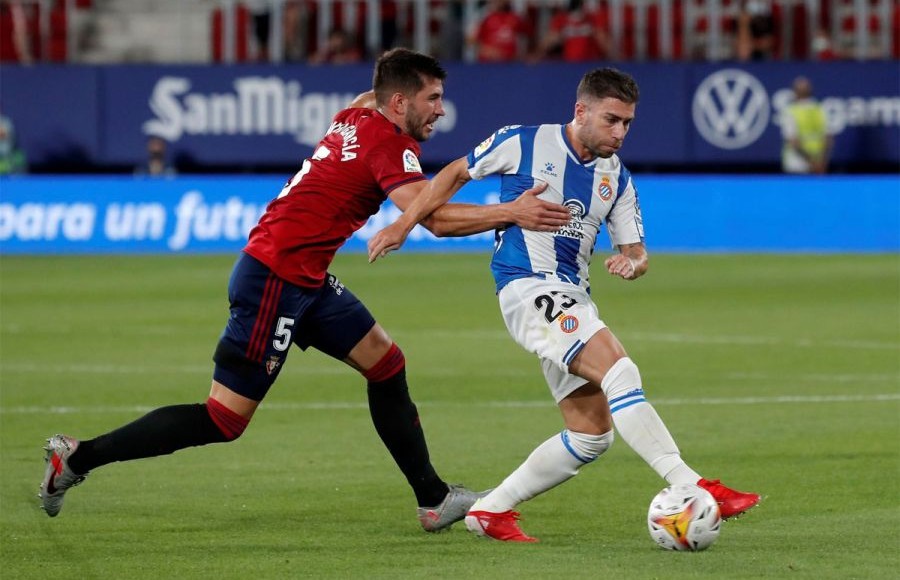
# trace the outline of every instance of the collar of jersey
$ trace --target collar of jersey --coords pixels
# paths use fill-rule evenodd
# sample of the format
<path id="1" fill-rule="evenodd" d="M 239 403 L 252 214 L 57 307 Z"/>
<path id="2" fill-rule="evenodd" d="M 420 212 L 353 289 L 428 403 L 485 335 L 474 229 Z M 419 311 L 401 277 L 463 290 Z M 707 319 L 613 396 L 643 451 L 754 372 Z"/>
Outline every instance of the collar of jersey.
<path id="1" fill-rule="evenodd" d="M 583 161 L 574 149 L 566 134 L 566 130 L 567 124 L 562 124 L 560 128 L 559 136 L 567 151 L 569 156 L 577 163 L 585 167 L 593 165 L 597 162 L 598 158 L 595 158 L 587 162 Z"/>

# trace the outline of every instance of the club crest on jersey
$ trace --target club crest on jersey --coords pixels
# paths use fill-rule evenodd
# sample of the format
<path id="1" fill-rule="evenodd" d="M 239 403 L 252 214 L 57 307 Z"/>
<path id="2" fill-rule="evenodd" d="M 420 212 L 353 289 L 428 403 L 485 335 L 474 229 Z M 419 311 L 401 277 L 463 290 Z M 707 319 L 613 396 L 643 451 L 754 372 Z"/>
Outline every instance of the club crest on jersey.
<path id="1" fill-rule="evenodd" d="M 569 315 L 565 315 L 560 318 L 560 326 L 561 330 L 565 333 L 571 333 L 577 330 L 579 324 L 578 320 L 575 316 Z"/>
<path id="2" fill-rule="evenodd" d="M 281 361 L 279 356 L 274 355 L 270 355 L 268 359 L 265 363 L 265 367 L 268 375 L 272 375 L 277 369 L 281 365 Z"/>
<path id="3" fill-rule="evenodd" d="M 421 166 L 417 157 L 415 153 L 411 149 L 406 149 L 403 154 L 404 171 L 408 173 L 412 172 L 417 173 L 421 173 L 422 171 Z"/>
<path id="4" fill-rule="evenodd" d="M 598 194 L 600 198 L 604 201 L 608 201 L 611 197 L 613 192 L 610 183 L 609 177 L 604 176 L 601 180 L 598 190 Z"/>
<path id="5" fill-rule="evenodd" d="M 475 148 L 473 153 L 475 158 L 479 157 L 489 149 L 493 142 L 495 138 L 495 134 L 493 134 L 483 141 Z"/>

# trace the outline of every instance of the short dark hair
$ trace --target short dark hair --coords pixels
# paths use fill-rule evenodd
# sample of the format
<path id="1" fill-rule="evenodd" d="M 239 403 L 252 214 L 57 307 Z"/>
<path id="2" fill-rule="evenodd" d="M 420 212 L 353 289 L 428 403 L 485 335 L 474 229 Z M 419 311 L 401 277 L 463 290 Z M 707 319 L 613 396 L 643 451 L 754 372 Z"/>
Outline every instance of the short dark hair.
<path id="1" fill-rule="evenodd" d="M 577 94 L 577 99 L 588 98 L 602 99 L 607 98 L 614 98 L 629 104 L 636 104 L 639 99 L 639 91 L 637 83 L 631 75 L 610 67 L 606 67 L 591 71 L 585 74 L 578 85 Z"/>
<path id="2" fill-rule="evenodd" d="M 407 96 L 413 96 L 425 86 L 426 79 L 438 79 L 442 81 L 446 78 L 447 74 L 436 58 L 404 48 L 396 48 L 386 52 L 376 61 L 373 79 L 373 88 L 378 106 L 384 105 L 394 93 L 399 92 Z"/>

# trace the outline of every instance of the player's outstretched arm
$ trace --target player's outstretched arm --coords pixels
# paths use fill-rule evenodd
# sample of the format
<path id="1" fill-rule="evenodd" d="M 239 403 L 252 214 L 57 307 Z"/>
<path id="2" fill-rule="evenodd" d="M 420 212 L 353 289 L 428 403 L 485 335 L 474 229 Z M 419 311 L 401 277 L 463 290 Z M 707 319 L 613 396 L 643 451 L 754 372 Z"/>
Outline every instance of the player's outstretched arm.
<path id="1" fill-rule="evenodd" d="M 570 218 L 570 212 L 565 206 L 543 200 L 538 197 L 546 188 L 547 184 L 543 182 L 522 193 L 515 201 L 493 204 L 474 204 L 448 203 L 438 208 L 421 223 L 437 237 L 457 237 L 475 234 L 494 229 L 507 227 L 514 224 L 526 229 L 538 231 L 555 231 L 567 224 Z"/>
<path id="2" fill-rule="evenodd" d="M 633 280 L 643 275 L 648 270 L 648 256 L 644 243 L 638 242 L 639 243 L 619 245 L 619 253 L 609 257 L 605 260 L 605 265 L 609 273 L 627 280 Z"/>
<path id="3" fill-rule="evenodd" d="M 571 215 L 568 209 L 563 205 L 543 200 L 537 197 L 547 189 L 547 183 L 541 181 L 532 188 L 525 191 L 513 201 L 495 204 L 477 204 L 447 203 L 440 206 L 420 223 L 438 237 L 461 237 L 508 226 L 514 224 L 526 229 L 537 231 L 555 231 L 569 222 Z M 422 182 L 399 188 L 390 194 L 391 200 L 404 212 L 414 201 L 424 187 Z M 377 253 L 369 255 L 371 261 L 381 256 Z M 370 240 L 370 248 L 374 247 Z"/>
<path id="4" fill-rule="evenodd" d="M 416 184 L 405 185 L 391 193 L 391 198 L 395 201 L 407 195 L 414 189 L 420 189 L 411 203 L 404 210 L 396 221 L 375 234 L 368 242 L 368 256 L 370 263 L 389 252 L 400 248 L 411 230 L 437 208 L 445 203 L 467 182 L 471 179 L 467 169 L 467 162 L 465 158 L 460 158 L 446 166 L 423 187 L 413 188 Z"/>

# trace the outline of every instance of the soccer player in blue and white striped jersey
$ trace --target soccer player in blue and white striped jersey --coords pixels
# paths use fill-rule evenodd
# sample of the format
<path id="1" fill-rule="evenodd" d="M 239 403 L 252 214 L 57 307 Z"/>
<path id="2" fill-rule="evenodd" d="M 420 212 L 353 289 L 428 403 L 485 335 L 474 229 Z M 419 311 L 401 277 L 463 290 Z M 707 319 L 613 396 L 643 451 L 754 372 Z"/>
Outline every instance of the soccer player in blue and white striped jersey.
<path id="1" fill-rule="evenodd" d="M 545 378 L 564 418 L 565 429 L 539 445 L 519 467 L 468 512 L 465 525 L 476 534 L 500 540 L 526 542 L 537 541 L 520 530 L 515 506 L 564 482 L 607 450 L 613 441 L 613 428 L 669 484 L 687 483 L 705 488 L 717 500 L 723 519 L 740 514 L 759 503 L 759 494 L 740 492 L 703 477 L 685 463 L 672 436 L 644 395 L 639 369 L 601 318 L 590 295 L 589 268 L 599 230 L 604 223 L 616 252 L 604 261 L 608 274 L 632 281 L 647 272 L 648 262 L 638 196 L 631 176 L 617 155 L 635 116 L 639 88 L 631 76 L 607 67 L 586 73 L 578 86 L 573 120 L 566 125 L 514 126 L 502 127 L 468 154 L 445 167 L 396 221 L 369 241 L 370 261 L 400 247 L 411 229 L 470 180 L 495 174 L 501 177 L 501 202 L 513 200 L 531 187 L 546 186 L 540 198 L 569 207 L 570 223 L 553 231 L 530 231 L 514 225 L 498 230 L 491 266 L 501 309 L 508 330 L 520 345 L 539 356 Z"/>

